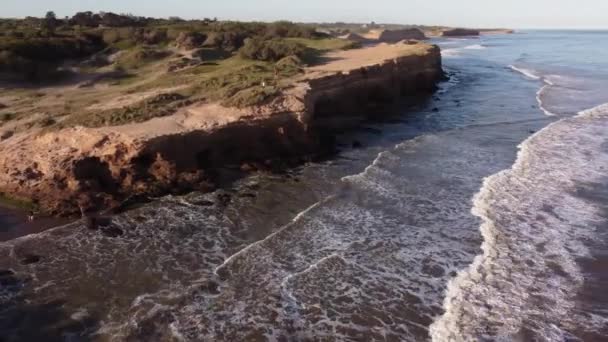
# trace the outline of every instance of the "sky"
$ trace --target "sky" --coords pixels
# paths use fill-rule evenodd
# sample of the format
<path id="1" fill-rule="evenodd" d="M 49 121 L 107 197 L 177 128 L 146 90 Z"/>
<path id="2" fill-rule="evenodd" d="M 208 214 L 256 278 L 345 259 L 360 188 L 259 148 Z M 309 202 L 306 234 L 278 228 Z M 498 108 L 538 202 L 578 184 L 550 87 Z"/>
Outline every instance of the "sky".
<path id="1" fill-rule="evenodd" d="M 608 0 L 407 0 L 257 0 L 63 0 L 0 0 L 0 17 L 44 16 L 46 11 L 53 10 L 59 17 L 70 16 L 79 11 L 101 11 L 157 17 L 177 16 L 187 19 L 214 17 L 224 20 L 256 20 L 263 21 L 286 20 L 302 22 L 368 22 L 404 24 L 437 25 L 488 28 L 493 27 L 516 28 L 564 28 L 587 29 L 608 28 Z"/>

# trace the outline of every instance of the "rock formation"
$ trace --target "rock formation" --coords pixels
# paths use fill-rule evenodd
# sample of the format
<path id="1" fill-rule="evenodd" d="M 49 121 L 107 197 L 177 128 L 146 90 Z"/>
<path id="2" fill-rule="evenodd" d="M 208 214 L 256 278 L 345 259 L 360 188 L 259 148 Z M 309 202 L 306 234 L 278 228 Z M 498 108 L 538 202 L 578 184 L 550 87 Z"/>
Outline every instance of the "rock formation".
<path id="1" fill-rule="evenodd" d="M 450 37 L 471 36 L 479 36 L 481 31 L 472 29 L 456 28 L 457 29 L 453 29 L 447 30 L 442 32 L 442 36 L 446 37 Z"/>
<path id="2" fill-rule="evenodd" d="M 268 103 L 248 108 L 226 108 L 214 103 L 194 104 L 171 116 L 153 119 L 143 123 L 112 127 L 92 128 L 74 127 L 52 132 L 33 131 L 17 134 L 0 143 L 0 192 L 19 198 L 31 199 L 51 214 L 74 214 L 82 211 L 92 211 L 115 207 L 137 197 L 212 187 L 219 170 L 228 167 L 236 169 L 265 167 L 271 168 L 292 162 L 299 162 L 332 146 L 332 128 L 352 125 L 371 115 L 378 115 L 379 106 L 390 104 L 401 95 L 432 91 L 443 74 L 439 47 L 419 43 L 415 46 L 400 45 L 414 52 L 404 55 L 380 55 L 377 63 L 340 61 L 340 71 L 334 71 L 329 67 L 313 69 L 294 82 L 293 86 Z M 379 46 L 380 51 L 388 50 L 390 46 Z M 359 53 L 351 50 L 343 53 Z"/>
<path id="3" fill-rule="evenodd" d="M 395 43 L 406 40 L 424 40 L 428 38 L 425 35 L 421 30 L 414 28 L 410 29 L 394 30 L 383 30 L 379 36 L 378 40 L 381 42 L 391 43 Z"/>

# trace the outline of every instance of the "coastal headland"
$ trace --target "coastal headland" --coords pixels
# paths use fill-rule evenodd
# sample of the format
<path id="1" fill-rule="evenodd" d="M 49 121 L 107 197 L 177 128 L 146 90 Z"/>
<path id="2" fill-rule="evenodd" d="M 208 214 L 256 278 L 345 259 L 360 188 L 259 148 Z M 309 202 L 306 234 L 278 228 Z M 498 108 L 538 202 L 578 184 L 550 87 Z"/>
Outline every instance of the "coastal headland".
<path id="1" fill-rule="evenodd" d="M 174 33 L 175 39 L 165 38 L 165 28 L 144 29 L 142 35 L 147 42 L 123 48 L 121 39 L 84 59 L 56 64 L 70 75 L 55 81 L 40 79 L 34 88 L 32 81 L 19 79 L 20 73 L 4 68 L 6 80 L 0 100 L 3 121 L 0 127 L 0 191 L 5 198 L 30 204 L 42 212 L 53 215 L 70 215 L 85 211 L 100 211 L 118 207 L 151 196 L 214 188 L 226 173 L 245 173 L 257 170 L 275 170 L 307 161 L 331 150 L 334 134 L 382 112 L 402 96 L 432 92 L 443 75 L 439 47 L 409 39 L 392 44 L 382 43 L 362 47 L 353 41 L 321 35 L 295 24 L 283 24 L 297 33 L 281 33 L 271 38 L 245 37 L 231 48 L 224 47 L 230 39 L 223 33 L 209 42 L 213 32 L 185 31 Z M 200 26 L 212 31 L 225 24 L 208 22 Z M 276 26 L 266 25 L 263 32 L 279 31 Z"/>

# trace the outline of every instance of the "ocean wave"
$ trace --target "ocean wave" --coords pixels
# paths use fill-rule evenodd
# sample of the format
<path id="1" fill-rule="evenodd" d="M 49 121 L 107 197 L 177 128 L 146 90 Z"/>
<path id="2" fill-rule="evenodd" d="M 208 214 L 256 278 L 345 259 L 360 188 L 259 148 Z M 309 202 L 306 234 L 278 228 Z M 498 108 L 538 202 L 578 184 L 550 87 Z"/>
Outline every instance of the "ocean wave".
<path id="1" fill-rule="evenodd" d="M 536 99 L 540 109 L 544 112 L 545 115 L 550 116 L 555 116 L 558 115 L 548 110 L 545 106 L 542 98 L 543 98 L 544 93 L 548 90 L 551 85 L 547 84 L 542 87 L 539 90 L 536 94 Z"/>
<path id="2" fill-rule="evenodd" d="M 483 50 L 487 48 L 486 46 L 479 44 L 476 44 L 472 45 L 466 46 L 462 49 L 471 50 Z"/>
<path id="3" fill-rule="evenodd" d="M 461 49 L 459 48 L 451 48 L 449 49 L 442 49 L 441 51 L 442 57 L 456 57 L 460 56 L 460 53 Z"/>
<path id="4" fill-rule="evenodd" d="M 442 49 L 441 53 L 443 57 L 459 57 L 462 53 L 463 51 L 470 50 L 483 50 L 487 49 L 487 47 L 483 45 L 479 44 L 472 44 L 474 45 L 470 45 L 458 48 L 454 48 Z"/>
<path id="5" fill-rule="evenodd" d="M 517 67 L 513 65 L 509 65 L 509 68 L 524 75 L 525 76 L 536 80 L 540 80 L 541 78 L 541 76 L 536 75 L 534 70 L 527 69 L 519 67 Z"/>
<path id="6" fill-rule="evenodd" d="M 517 67 L 513 65 L 509 65 L 509 68 L 531 79 L 536 80 L 541 80 L 544 84 L 538 91 L 536 94 L 536 99 L 540 109 L 545 115 L 550 116 L 557 116 L 557 114 L 550 111 L 546 106 L 543 100 L 543 95 L 552 87 L 556 85 L 552 78 L 554 79 L 559 78 L 559 75 L 552 75 L 544 76 L 538 74 L 538 71 L 521 67 Z"/>
<path id="7" fill-rule="evenodd" d="M 571 337 L 571 331 L 600 331 L 608 322 L 608 317 L 598 317 L 576 309 L 575 297 L 585 280 L 575 259 L 590 256 L 584 242 L 595 234 L 589 223 L 599 219 L 599 210 L 573 194 L 578 182 L 592 182 L 606 175 L 603 169 L 608 163 L 608 156 L 602 148 L 606 142 L 605 127 L 608 122 L 608 103 L 582 112 L 578 116 L 560 120 L 548 126 L 521 144 L 517 159 L 513 167 L 488 178 L 474 200 L 473 213 L 484 221 L 480 228 L 484 241 L 482 245 L 483 254 L 477 256 L 472 264 L 449 283 L 444 304 L 445 313 L 431 325 L 430 332 L 434 341 L 491 339 L 506 340 L 535 339 L 560 342 Z"/>

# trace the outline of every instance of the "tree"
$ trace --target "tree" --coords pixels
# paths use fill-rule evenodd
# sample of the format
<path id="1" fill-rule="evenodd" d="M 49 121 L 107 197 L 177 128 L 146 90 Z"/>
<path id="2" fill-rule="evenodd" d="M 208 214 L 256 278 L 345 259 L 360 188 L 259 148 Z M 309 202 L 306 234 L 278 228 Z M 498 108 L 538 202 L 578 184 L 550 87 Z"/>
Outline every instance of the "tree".
<path id="1" fill-rule="evenodd" d="M 54 35 L 57 25 L 57 19 L 55 13 L 52 11 L 48 11 L 46 14 L 44 19 L 42 23 L 42 29 L 50 36 Z"/>

